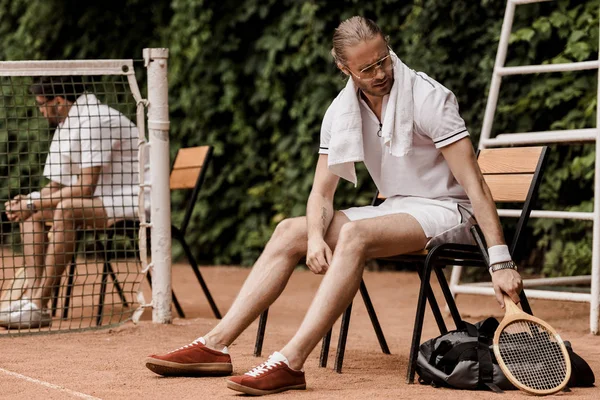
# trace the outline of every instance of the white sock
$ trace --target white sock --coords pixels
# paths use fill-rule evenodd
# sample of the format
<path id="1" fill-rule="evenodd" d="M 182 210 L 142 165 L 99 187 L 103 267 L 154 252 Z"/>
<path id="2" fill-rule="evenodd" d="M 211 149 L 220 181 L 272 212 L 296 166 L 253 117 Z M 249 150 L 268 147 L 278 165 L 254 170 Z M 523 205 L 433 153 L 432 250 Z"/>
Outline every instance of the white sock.
<path id="1" fill-rule="evenodd" d="M 209 345 L 208 346 L 206 340 L 202 337 L 200 337 L 195 340 L 201 343 L 207 347 L 213 350 L 221 352 L 225 354 L 229 354 L 227 345 L 225 346 L 221 349 L 216 348 Z"/>
<path id="2" fill-rule="evenodd" d="M 269 357 L 269 361 L 278 362 L 284 362 L 290 369 L 294 370 L 290 365 L 289 360 L 281 353 L 277 351 L 276 351 Z M 303 369 L 300 369 L 300 371 L 303 371 Z"/>

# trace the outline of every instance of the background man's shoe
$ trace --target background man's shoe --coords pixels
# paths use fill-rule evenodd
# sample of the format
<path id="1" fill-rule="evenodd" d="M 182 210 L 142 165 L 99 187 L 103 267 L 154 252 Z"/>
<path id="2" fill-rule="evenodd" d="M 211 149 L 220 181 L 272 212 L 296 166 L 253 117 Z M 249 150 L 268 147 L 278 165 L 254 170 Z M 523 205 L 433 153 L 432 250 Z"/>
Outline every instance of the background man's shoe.
<path id="1" fill-rule="evenodd" d="M 191 343 L 164 355 L 152 355 L 146 358 L 145 362 L 147 368 L 156 373 L 163 376 L 217 376 L 230 375 L 233 370 L 230 356 L 225 348 L 223 352 L 214 350 L 206 347 L 204 339 L 201 337 Z"/>
<path id="2" fill-rule="evenodd" d="M 11 301 L 6 303 L 6 306 L 0 309 L 0 323 L 9 321 L 9 317 L 12 312 L 18 311 L 26 304 L 31 301 L 27 298 Z"/>
<path id="3" fill-rule="evenodd" d="M 40 310 L 35 304 L 29 301 L 22 301 L 19 303 L 20 307 L 14 307 L 14 311 L 7 314 L 5 312 L 0 320 L 0 325 L 9 329 L 27 329 L 51 326 L 52 318 L 49 312 L 45 309 Z"/>
<path id="4" fill-rule="evenodd" d="M 306 389 L 305 375 L 304 371 L 293 370 L 288 365 L 287 358 L 279 352 L 274 352 L 267 361 L 241 376 L 230 377 L 227 381 L 227 387 L 233 390 L 245 393 L 251 395 L 264 395 L 277 393 L 289 390 L 302 390 Z"/>

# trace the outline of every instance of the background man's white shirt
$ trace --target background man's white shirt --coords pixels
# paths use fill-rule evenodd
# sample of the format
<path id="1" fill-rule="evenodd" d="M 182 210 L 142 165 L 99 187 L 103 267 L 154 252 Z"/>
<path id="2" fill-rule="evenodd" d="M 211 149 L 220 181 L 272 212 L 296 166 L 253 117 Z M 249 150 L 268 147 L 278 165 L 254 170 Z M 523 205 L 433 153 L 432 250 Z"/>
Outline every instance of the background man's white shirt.
<path id="1" fill-rule="evenodd" d="M 100 103 L 94 94 L 85 94 L 80 96 L 72 106 L 66 119 L 55 131 L 43 173 L 50 180 L 69 186 L 75 185 L 83 168 L 103 167 L 93 196 L 102 199 L 108 218 L 131 218 L 137 216 L 139 186 L 138 169 L 138 129 L 131 121 L 118 111 Z"/>

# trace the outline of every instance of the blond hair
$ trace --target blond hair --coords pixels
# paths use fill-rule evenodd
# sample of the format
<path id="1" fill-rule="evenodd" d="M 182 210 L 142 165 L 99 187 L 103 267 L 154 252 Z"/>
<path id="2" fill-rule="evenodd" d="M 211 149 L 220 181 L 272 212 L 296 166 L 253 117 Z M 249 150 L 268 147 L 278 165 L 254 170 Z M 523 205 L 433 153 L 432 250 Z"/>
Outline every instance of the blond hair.
<path id="1" fill-rule="evenodd" d="M 331 53 L 336 63 L 339 63 L 345 65 L 347 60 L 344 51 L 348 47 L 353 46 L 361 42 L 370 40 L 379 35 L 387 42 L 387 38 L 383 34 L 378 25 L 370 19 L 359 16 L 354 16 L 340 23 L 338 27 L 335 30 L 333 37 L 333 46 Z"/>

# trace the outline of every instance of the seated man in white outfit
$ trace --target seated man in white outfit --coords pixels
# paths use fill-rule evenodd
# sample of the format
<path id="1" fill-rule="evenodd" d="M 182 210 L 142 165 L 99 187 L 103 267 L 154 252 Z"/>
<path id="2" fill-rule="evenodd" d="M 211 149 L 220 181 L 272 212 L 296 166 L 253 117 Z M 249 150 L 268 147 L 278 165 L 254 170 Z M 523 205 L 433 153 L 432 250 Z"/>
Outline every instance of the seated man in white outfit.
<path id="1" fill-rule="evenodd" d="M 39 109 L 50 125 L 56 128 L 50 147 L 43 173 L 50 182 L 40 190 L 25 196 L 19 195 L 5 204 L 7 216 L 10 220 L 19 222 L 26 268 L 34 269 L 34 278 L 25 291 L 22 300 L 13 302 L 10 309 L 0 313 L 0 325 L 9 328 L 30 328 L 49 325 L 52 320 L 47 308 L 53 288 L 58 282 L 75 249 L 77 229 L 84 227 L 102 229 L 113 219 L 133 218 L 137 217 L 138 173 L 138 129 L 131 121 L 118 111 L 100 103 L 94 94 L 84 92 L 84 87 L 76 77 L 63 76 L 59 77 L 40 77 L 30 88 Z M 45 227 L 47 221 L 51 223 L 50 242 Z"/>
<path id="2" fill-rule="evenodd" d="M 212 330 L 188 345 L 167 354 L 150 356 L 146 361 L 147 368 L 164 375 L 206 375 L 217 373 L 229 374 L 232 370 L 228 346 L 280 295 L 296 265 L 305 255 L 308 268 L 315 273 L 325 275 L 301 326 L 289 343 L 262 364 L 243 375 L 230 378 L 227 383 L 228 388 L 250 394 L 259 395 L 306 388 L 303 365 L 309 354 L 354 298 L 362 277 L 365 260 L 417 251 L 424 248 L 429 239 L 459 224 L 461 219 L 457 204 L 472 208 L 490 247 L 492 281 L 501 305 L 503 291 L 518 303 L 521 280 L 506 246 L 493 199 L 479 169 L 464 121 L 459 114 L 457 102 L 452 92 L 425 75 L 408 69 L 389 48 L 384 35 L 374 22 L 361 17 L 354 17 L 341 23 L 334 33 L 332 55 L 340 70 L 349 77 L 348 84 L 327 110 L 322 124 L 320 148 L 314 181 L 307 205 L 307 216 L 284 220 L 279 224 L 227 314 Z M 333 211 L 333 199 L 340 176 L 355 182 L 354 162 L 364 161 L 370 174 L 386 201 L 378 207 L 358 207 L 343 211 Z"/>

